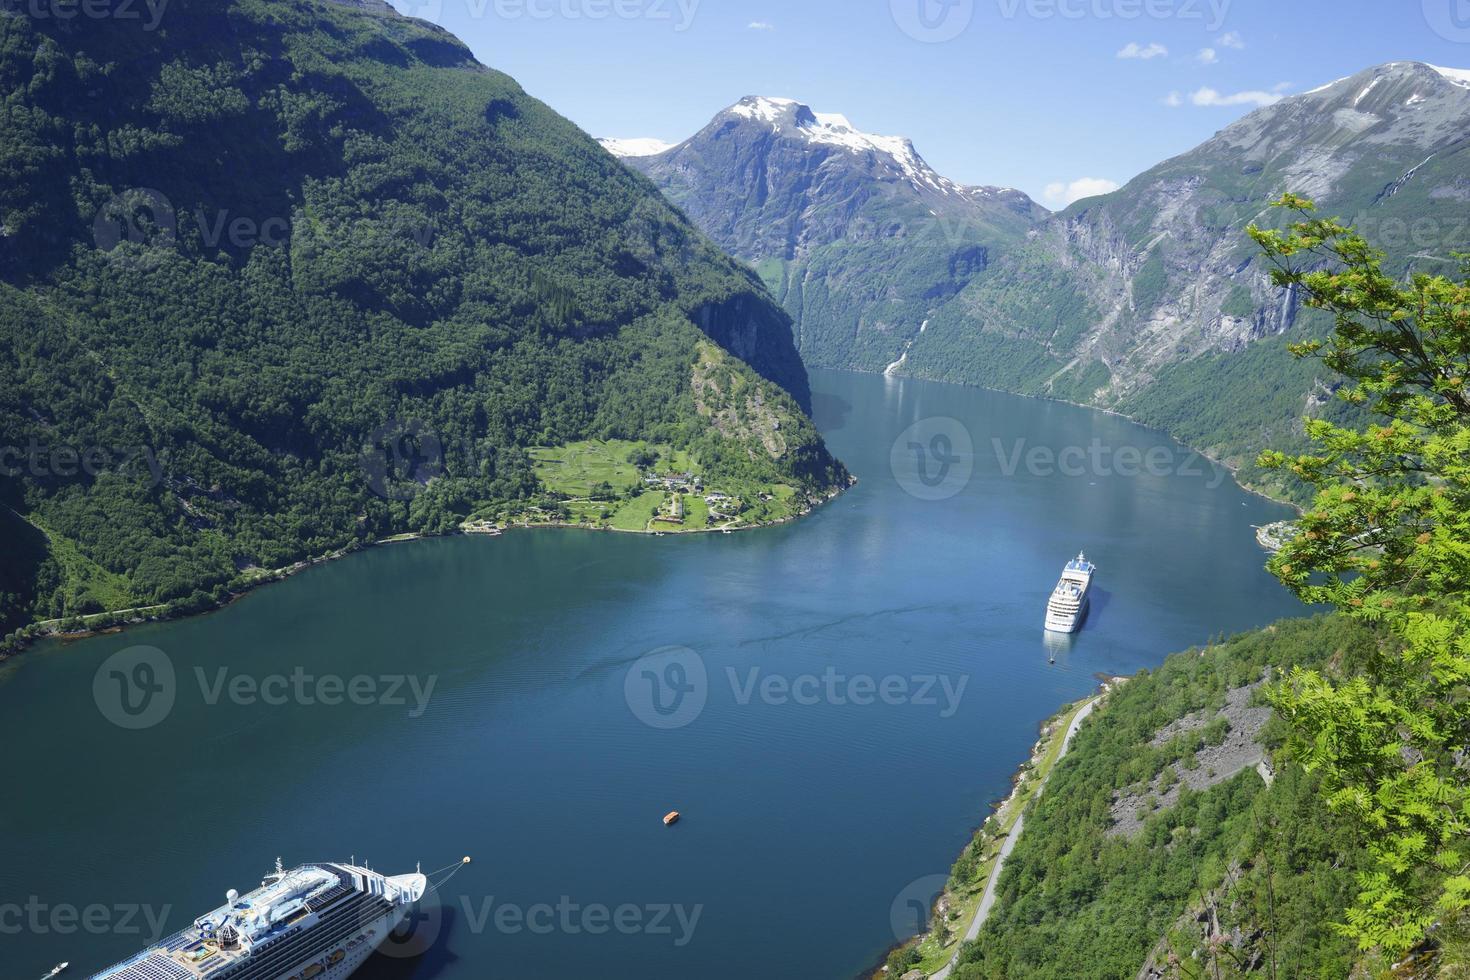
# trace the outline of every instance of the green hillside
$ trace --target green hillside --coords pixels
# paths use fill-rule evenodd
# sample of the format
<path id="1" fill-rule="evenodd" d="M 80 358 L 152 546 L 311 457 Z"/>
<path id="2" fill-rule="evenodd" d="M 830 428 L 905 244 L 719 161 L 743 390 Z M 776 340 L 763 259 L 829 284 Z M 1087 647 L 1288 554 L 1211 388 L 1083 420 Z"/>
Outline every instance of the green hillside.
<path id="1" fill-rule="evenodd" d="M 1164 977 L 1346 978 L 1360 959 L 1351 940 L 1332 929 L 1356 890 L 1353 874 L 1367 863 L 1357 839 L 1327 811 L 1315 780 L 1279 750 L 1285 732 L 1262 701 L 1261 681 L 1294 665 L 1350 664 L 1375 642 L 1371 634 L 1341 618 L 1291 622 L 1171 657 L 1156 671 L 1142 673 L 1116 689 L 1079 732 L 1068 755 L 1059 763 L 1001 875 L 998 905 L 954 974 L 956 980 L 1036 978 L 1130 980 L 1152 962 Z M 1268 788 L 1249 756 L 1262 751 L 1272 764 L 1273 781 Z"/>
<path id="2" fill-rule="evenodd" d="M 802 410 L 810 395 L 788 320 L 754 275 L 723 256 L 641 179 L 438 27 L 401 17 L 381 3 L 338 4 L 315 0 L 174 0 L 154 30 L 131 18 L 0 18 L 0 448 L 0 502 L 30 523 L 0 562 L 0 635 L 29 620 L 156 603 L 206 604 L 263 570 L 404 531 L 441 532 L 488 505 L 532 499 L 540 488 L 527 448 L 594 439 L 649 440 L 695 454 L 706 473 L 750 484 L 783 484 L 813 498 L 847 482 Z M 783 436 L 776 447 L 700 413 L 693 388 L 701 345 L 715 343 Z"/>

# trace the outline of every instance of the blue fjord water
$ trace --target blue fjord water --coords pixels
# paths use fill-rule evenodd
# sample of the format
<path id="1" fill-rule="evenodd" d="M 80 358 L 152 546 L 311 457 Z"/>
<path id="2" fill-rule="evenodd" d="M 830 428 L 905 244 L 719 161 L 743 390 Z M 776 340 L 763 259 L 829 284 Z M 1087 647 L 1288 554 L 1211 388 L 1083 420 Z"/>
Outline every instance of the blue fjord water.
<path id="1" fill-rule="evenodd" d="M 658 537 L 554 531 L 434 540 L 379 548 L 264 589 L 216 614 L 33 650 L 0 672 L 0 744 L 7 746 L 0 823 L 0 941 L 9 976 L 38 976 L 60 959 L 87 973 L 144 946 L 156 928 L 181 929 L 234 888 L 251 888 L 279 854 L 289 863 L 356 858 L 391 873 L 474 858 L 427 903 L 410 938 L 360 971 L 369 978 L 853 976 L 914 925 L 913 897 L 928 895 L 1025 756 L 1042 718 L 1096 687 L 1095 673 L 1130 674 L 1177 650 L 1302 611 L 1265 572 L 1250 526 L 1289 516 L 1285 508 L 1248 494 L 1167 438 L 1118 418 L 1066 405 L 932 383 L 816 371 L 815 419 L 861 483 L 802 522 L 744 534 Z M 1064 562 L 1083 548 L 1100 567 L 1092 615 L 1077 638 L 1048 644 L 1040 630 L 1045 599 Z M 128 680 L 174 687 L 146 704 L 112 672 Z M 685 817 L 669 829 L 660 820 L 672 808 Z"/>

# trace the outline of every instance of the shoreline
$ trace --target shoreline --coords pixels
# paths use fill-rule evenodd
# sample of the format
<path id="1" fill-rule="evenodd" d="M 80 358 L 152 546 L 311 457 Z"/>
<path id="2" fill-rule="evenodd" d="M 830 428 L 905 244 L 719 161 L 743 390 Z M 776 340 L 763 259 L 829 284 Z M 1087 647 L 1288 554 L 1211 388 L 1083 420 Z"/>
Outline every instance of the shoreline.
<path id="1" fill-rule="evenodd" d="M 169 610 L 167 603 L 31 622 L 9 634 L 17 646 L 12 650 L 0 650 L 0 665 L 6 664 L 25 652 L 36 642 L 53 639 L 66 643 L 122 632 L 130 627 L 185 619 L 217 612 L 241 600 L 262 587 L 281 582 L 311 568 L 348 558 L 369 549 L 410 542 L 458 537 L 495 537 L 511 531 L 559 530 L 638 535 L 651 537 L 667 535 L 706 535 L 758 530 L 796 523 L 837 498 L 857 484 L 857 477 L 852 477 L 849 483 L 832 489 L 794 515 L 777 520 L 747 524 L 732 528 L 714 527 L 658 531 L 601 527 L 565 522 L 511 524 L 468 530 L 469 520 L 454 530 L 440 533 L 405 532 L 368 542 L 355 543 L 326 554 L 303 559 L 277 569 L 257 570 L 252 576 L 223 585 L 226 595 L 206 605 Z M 73 619 L 82 621 L 83 628 L 69 630 L 62 627 Z"/>
<path id="2" fill-rule="evenodd" d="M 1226 470 L 1237 487 L 1249 494 L 1291 508 L 1299 514 L 1305 513 L 1306 506 L 1285 498 L 1273 495 L 1260 488 L 1240 482 L 1239 466 L 1234 466 L 1205 450 L 1192 446 L 1167 429 L 1151 425 L 1116 409 L 1074 401 L 1049 395 L 1024 393 L 994 386 L 947 380 L 916 374 L 892 374 L 849 368 L 819 368 L 825 370 L 890 378 L 900 381 L 908 379 L 930 383 L 945 384 L 1067 405 L 1116 417 L 1152 432 L 1162 434 L 1180 446 L 1198 455 L 1209 462 Z"/>
<path id="3" fill-rule="evenodd" d="M 1022 833 L 1025 812 L 1039 798 L 1056 766 L 1063 760 L 1082 721 L 1105 702 L 1112 690 L 1129 679 L 1125 677 L 1098 674 L 1099 691 L 1065 705 L 1038 724 L 1038 737 L 1027 757 L 1017 767 L 1012 776 L 1010 792 L 1002 799 L 991 803 L 991 813 L 972 832 L 970 839 L 955 858 L 956 863 L 967 851 L 996 849 L 996 853 L 983 859 L 978 867 L 985 872 L 979 882 L 972 881 L 963 894 L 954 892 L 952 879 L 935 899 L 930 918 L 931 929 L 885 948 L 873 967 L 859 975 L 862 980 L 895 980 L 917 969 L 924 977 L 942 980 L 950 974 L 965 944 L 973 940 L 991 911 L 1005 858 Z M 941 944 L 939 950 L 946 953 L 941 964 L 930 961 L 924 970 L 925 957 L 896 974 L 886 968 L 889 958 L 897 951 L 934 942 L 933 924 L 948 913 L 946 925 L 954 925 L 949 941 Z M 998 833 L 990 831 L 992 824 L 1003 829 Z"/>

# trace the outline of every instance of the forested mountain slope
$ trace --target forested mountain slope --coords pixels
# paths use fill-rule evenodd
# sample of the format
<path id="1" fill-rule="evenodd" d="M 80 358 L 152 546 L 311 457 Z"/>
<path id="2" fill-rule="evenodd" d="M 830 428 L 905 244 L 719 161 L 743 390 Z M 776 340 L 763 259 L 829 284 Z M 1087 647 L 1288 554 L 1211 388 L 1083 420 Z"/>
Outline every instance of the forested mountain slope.
<path id="1" fill-rule="evenodd" d="M 26 620 L 175 600 L 207 605 L 240 576 L 400 531 L 444 531 L 487 502 L 529 500 L 539 489 L 525 447 L 589 438 L 649 440 L 688 451 L 712 477 L 787 486 L 811 498 L 847 481 L 802 410 L 810 395 L 787 317 L 755 276 L 725 257 L 637 175 L 438 27 L 402 17 L 378 0 L 172 0 L 159 15 L 79 17 L 0 16 L 0 466 L 0 636 Z M 756 424 L 781 427 L 779 441 L 751 436 Z M 696 406 L 695 368 L 707 390 Z"/>
<path id="2" fill-rule="evenodd" d="M 1337 618 L 1291 622 L 1171 657 L 1157 670 L 1141 674 L 1118 687 L 1084 725 L 1027 818 L 1024 831 L 1002 872 L 997 907 L 953 974 L 957 980 L 1050 978 L 1108 980 L 1209 977 L 1347 978 L 1363 958 L 1333 927 L 1356 890 L 1354 872 L 1367 867 L 1360 841 L 1328 812 L 1315 779 L 1279 749 L 1284 729 L 1263 700 L 1263 684 L 1297 664 L 1349 670 L 1376 639 L 1362 627 Z"/>

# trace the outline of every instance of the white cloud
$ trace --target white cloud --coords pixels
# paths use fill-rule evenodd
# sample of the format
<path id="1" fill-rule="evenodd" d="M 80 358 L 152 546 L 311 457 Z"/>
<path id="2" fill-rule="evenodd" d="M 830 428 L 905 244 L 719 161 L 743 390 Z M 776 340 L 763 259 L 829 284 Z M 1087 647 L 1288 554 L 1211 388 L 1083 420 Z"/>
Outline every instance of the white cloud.
<path id="1" fill-rule="evenodd" d="M 1218 37 L 1218 42 L 1221 46 L 1240 50 L 1246 47 L 1242 37 L 1238 32 L 1232 31 Z"/>
<path id="2" fill-rule="evenodd" d="M 1171 107 L 1181 107 L 1184 103 L 1183 97 L 1176 91 L 1172 91 L 1162 100 L 1165 105 Z"/>
<path id="3" fill-rule="evenodd" d="M 750 30 L 770 32 L 775 30 L 775 26 L 771 23 L 763 21 L 754 21 L 748 24 L 747 29 Z"/>
<path id="4" fill-rule="evenodd" d="M 1201 64 L 1206 65 L 1215 64 L 1220 60 L 1217 51 L 1213 48 L 1207 47 L 1200 50 L 1196 56 L 1196 60 Z"/>
<path id="5" fill-rule="evenodd" d="M 1165 56 L 1169 53 L 1167 47 L 1155 41 L 1145 46 L 1135 42 L 1131 42 L 1117 52 L 1116 57 L 1120 59 L 1127 59 L 1150 60 L 1157 57 Z"/>
<path id="6" fill-rule="evenodd" d="M 1081 199 L 1111 192 L 1117 190 L 1120 186 L 1117 182 L 1104 178 L 1085 177 L 1067 182 L 1054 182 L 1047 185 L 1042 195 L 1048 203 L 1057 207 L 1063 207 Z"/>
<path id="7" fill-rule="evenodd" d="M 1270 92 L 1259 90 L 1250 90 L 1226 94 L 1205 86 L 1192 93 L 1189 98 L 1190 104 L 1200 107 L 1224 107 L 1248 105 L 1268 106 L 1280 101 L 1284 96 L 1278 92 Z"/>

